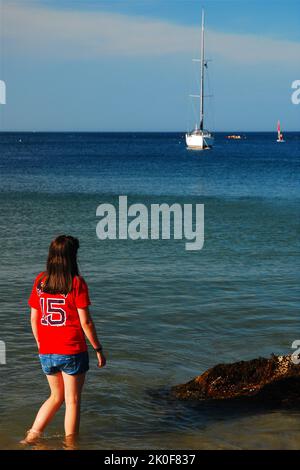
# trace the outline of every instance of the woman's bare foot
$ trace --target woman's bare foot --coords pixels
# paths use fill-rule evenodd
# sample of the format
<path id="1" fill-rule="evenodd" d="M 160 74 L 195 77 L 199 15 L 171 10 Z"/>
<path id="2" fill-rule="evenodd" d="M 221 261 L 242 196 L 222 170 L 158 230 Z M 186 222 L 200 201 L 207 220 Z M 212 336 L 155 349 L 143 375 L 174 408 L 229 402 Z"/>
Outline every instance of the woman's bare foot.
<path id="1" fill-rule="evenodd" d="M 65 436 L 64 443 L 64 449 L 67 450 L 76 450 L 78 447 L 78 434 L 72 434 Z"/>
<path id="2" fill-rule="evenodd" d="M 35 431 L 37 430 L 29 429 L 31 430 L 27 431 L 26 436 L 21 442 L 20 440 L 20 444 L 29 445 L 35 444 L 41 436 L 43 434 L 39 431 Z"/>

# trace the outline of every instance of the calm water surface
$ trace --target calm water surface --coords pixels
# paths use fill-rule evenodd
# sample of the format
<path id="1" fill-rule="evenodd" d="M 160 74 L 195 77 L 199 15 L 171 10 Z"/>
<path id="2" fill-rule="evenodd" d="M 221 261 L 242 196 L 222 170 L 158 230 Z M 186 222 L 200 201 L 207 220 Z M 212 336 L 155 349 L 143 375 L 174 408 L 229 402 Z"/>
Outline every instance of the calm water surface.
<path id="1" fill-rule="evenodd" d="M 7 345 L 7 366 L 0 365 L 0 448 L 17 448 L 24 431 L 30 427 L 35 412 L 48 393 L 46 380 L 41 372 L 30 328 L 27 301 L 34 275 L 44 268 L 49 241 L 59 233 L 70 233 L 81 238 L 80 268 L 90 287 L 93 315 L 108 356 L 108 367 L 99 371 L 91 352 L 91 366 L 83 398 L 80 449 L 157 448 L 223 449 L 270 448 L 297 449 L 300 444 L 300 409 L 249 408 L 224 404 L 193 406 L 168 400 L 165 391 L 172 385 L 186 381 L 217 363 L 290 352 L 292 340 L 300 339 L 299 315 L 300 133 L 285 134 L 286 144 L 276 144 L 276 134 L 246 134 L 246 140 L 231 142 L 218 133 L 213 151 L 201 153 L 186 151 L 182 134 L 12 134 L 0 134 L 0 199 L 1 209 L 0 296 L 1 338 Z M 184 241 L 99 241 L 96 236 L 96 207 L 103 202 L 116 203 L 119 194 L 128 194 L 128 203 L 205 203 L 205 243 L 202 251 L 185 252 Z M 63 416 L 61 411 L 52 423 L 42 444 L 45 448 L 58 449 L 63 445 Z"/>

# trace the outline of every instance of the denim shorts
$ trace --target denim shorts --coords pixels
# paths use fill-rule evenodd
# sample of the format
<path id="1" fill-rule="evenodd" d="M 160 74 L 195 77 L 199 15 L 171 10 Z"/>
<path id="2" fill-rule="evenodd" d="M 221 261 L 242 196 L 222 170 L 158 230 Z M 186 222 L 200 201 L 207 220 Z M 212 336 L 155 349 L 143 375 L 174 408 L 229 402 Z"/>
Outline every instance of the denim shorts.
<path id="1" fill-rule="evenodd" d="M 63 372 L 69 375 L 73 375 L 85 373 L 89 370 L 89 356 L 87 351 L 81 353 L 68 355 L 54 354 L 40 354 L 39 356 L 43 372 L 47 375 L 51 375 L 55 374 L 59 372 Z"/>

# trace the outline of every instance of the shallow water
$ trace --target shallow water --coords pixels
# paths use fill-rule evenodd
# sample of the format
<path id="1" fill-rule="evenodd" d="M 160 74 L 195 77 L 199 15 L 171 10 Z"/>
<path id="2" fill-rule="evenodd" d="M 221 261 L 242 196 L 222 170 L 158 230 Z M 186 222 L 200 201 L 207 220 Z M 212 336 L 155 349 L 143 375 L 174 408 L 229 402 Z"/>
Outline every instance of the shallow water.
<path id="1" fill-rule="evenodd" d="M 19 448 L 18 442 L 29 427 L 38 406 L 47 395 L 47 383 L 41 371 L 30 330 L 27 301 L 34 275 L 44 268 L 49 240 L 60 233 L 71 233 L 81 238 L 80 268 L 89 285 L 94 319 L 108 355 L 108 366 L 98 371 L 93 355 L 83 398 L 81 435 L 78 448 L 88 449 L 153 448 L 227 449 L 252 448 L 300 448 L 300 412 L 296 409 L 251 408 L 236 406 L 194 406 L 168 400 L 161 390 L 188 380 L 216 363 L 291 352 L 292 341 L 299 338 L 299 270 L 300 134 L 286 134 L 286 144 L 276 145 L 274 134 L 250 134 L 242 142 L 229 142 L 219 133 L 213 151 L 201 153 L 186 151 L 182 134 L 0 134 L 0 192 L 1 210 L 0 297 L 1 339 L 7 343 L 7 366 L 0 365 L 1 384 L 0 417 L 0 448 Z M 118 194 L 126 194 L 130 203 L 205 203 L 205 245 L 200 252 L 186 252 L 183 241 L 99 241 L 96 236 L 96 207 L 103 202 L 117 203 Z M 61 411 L 49 428 L 41 446 L 52 449 L 63 448 L 63 415 Z"/>

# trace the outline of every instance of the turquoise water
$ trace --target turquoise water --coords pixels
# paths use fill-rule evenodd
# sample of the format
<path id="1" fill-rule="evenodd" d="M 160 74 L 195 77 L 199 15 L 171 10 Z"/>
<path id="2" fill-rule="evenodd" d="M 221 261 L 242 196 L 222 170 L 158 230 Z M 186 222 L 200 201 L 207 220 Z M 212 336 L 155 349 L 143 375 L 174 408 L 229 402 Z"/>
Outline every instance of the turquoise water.
<path id="1" fill-rule="evenodd" d="M 290 352 L 292 341 L 300 339 L 299 322 L 300 134 L 286 134 L 286 144 L 276 144 L 274 134 L 248 134 L 246 140 L 231 143 L 218 133 L 213 151 L 201 153 L 186 151 L 181 134 L 0 134 L 0 195 L 1 211 L 0 296 L 1 340 L 5 341 L 7 349 L 7 366 L 0 365 L 1 387 L 0 416 L 0 448 L 17 448 L 25 429 L 29 428 L 37 408 L 47 395 L 47 383 L 41 371 L 30 330 L 27 300 L 34 275 L 44 268 L 49 241 L 59 233 L 69 233 L 79 237 L 81 244 L 79 259 L 81 272 L 89 284 L 94 320 L 107 353 L 108 366 L 98 371 L 93 354 L 83 398 L 80 449 L 151 448 L 229 448 L 300 448 L 300 412 L 296 409 L 246 408 L 229 405 L 195 406 L 170 401 L 165 392 L 172 385 L 186 381 L 217 363 Z M 201 251 L 189 252 L 184 249 L 184 241 L 173 240 L 143 241 L 119 240 L 101 241 L 96 238 L 96 207 L 103 202 L 117 203 L 118 194 L 127 194 L 129 203 L 203 203 L 205 207 L 205 244 Z M 62 448 L 63 416 L 61 411 L 51 425 L 43 442 L 45 448 Z"/>

